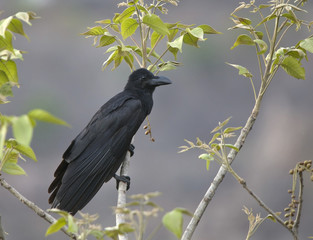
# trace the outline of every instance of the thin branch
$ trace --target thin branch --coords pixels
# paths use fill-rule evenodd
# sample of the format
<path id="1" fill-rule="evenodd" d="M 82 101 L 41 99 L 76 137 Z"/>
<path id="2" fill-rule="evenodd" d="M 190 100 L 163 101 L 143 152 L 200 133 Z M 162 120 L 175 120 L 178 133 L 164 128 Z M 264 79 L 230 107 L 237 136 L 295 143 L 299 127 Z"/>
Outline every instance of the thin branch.
<path id="1" fill-rule="evenodd" d="M 12 194 L 20 201 L 35 212 L 36 214 L 51 224 L 55 222 L 56 220 L 55 218 L 32 202 L 25 197 L 21 194 L 13 187 L 2 178 L 0 178 L 0 185 L 4 187 L 6 189 Z M 73 234 L 68 232 L 66 228 L 65 227 L 60 230 L 73 239 L 77 239 L 77 236 Z"/>
<path id="2" fill-rule="evenodd" d="M 126 199 L 127 183 L 120 181 L 118 187 L 118 191 L 117 208 L 121 208 L 125 207 L 126 203 Z M 128 172 L 129 165 L 130 163 L 129 158 L 130 160 L 130 153 L 131 152 L 127 151 L 125 158 L 120 170 L 120 175 L 123 176 L 127 176 Z M 122 223 L 125 223 L 126 221 L 126 217 L 125 213 L 116 213 L 116 226 L 118 226 Z M 128 238 L 127 234 L 123 234 L 125 235 L 119 235 L 119 240 L 128 240 Z"/>
<path id="3" fill-rule="evenodd" d="M 299 201 L 297 214 L 296 216 L 294 225 L 293 230 L 297 235 L 299 227 L 303 203 L 303 190 L 304 186 L 303 181 L 303 173 L 301 172 L 299 172 L 299 186 L 298 201 Z"/>
<path id="4" fill-rule="evenodd" d="M 297 233 L 295 232 L 291 229 L 287 227 L 282 219 L 270 208 L 255 194 L 254 193 L 251 189 L 247 186 L 246 181 L 243 180 L 239 182 L 243 187 L 259 204 L 262 208 L 263 208 L 274 217 L 277 222 L 279 223 L 291 233 L 294 237 L 297 237 Z M 294 238 L 296 239 L 298 238 Z"/>
<path id="5" fill-rule="evenodd" d="M 184 240 L 190 240 L 206 208 L 214 196 L 216 190 L 219 186 L 228 171 L 226 167 L 222 165 L 219 170 L 210 186 L 198 206 L 183 235 L 181 239 Z M 248 119 L 245 125 L 236 141 L 235 146 L 236 148 L 241 149 L 247 137 L 253 126 L 258 114 L 262 97 L 263 96 L 259 94 L 256 102 L 251 114 Z M 229 163 L 231 164 L 237 155 L 239 153 L 232 148 L 227 157 Z"/>
<path id="6" fill-rule="evenodd" d="M 5 240 L 5 232 L 2 227 L 1 216 L 0 217 L 0 240 Z"/>

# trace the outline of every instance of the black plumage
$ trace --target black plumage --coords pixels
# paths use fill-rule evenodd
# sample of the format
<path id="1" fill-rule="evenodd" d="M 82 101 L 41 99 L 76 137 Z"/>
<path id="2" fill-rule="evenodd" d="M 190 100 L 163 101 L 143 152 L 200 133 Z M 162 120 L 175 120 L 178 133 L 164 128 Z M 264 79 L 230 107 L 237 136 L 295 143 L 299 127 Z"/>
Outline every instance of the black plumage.
<path id="1" fill-rule="evenodd" d="M 67 211 L 73 214 L 82 209 L 94 196 L 103 184 L 108 181 L 113 177 L 123 161 L 131 143 L 132 138 L 144 120 L 146 116 L 150 114 L 153 104 L 152 95 L 156 87 L 162 85 L 171 84 L 170 80 L 164 77 L 155 76 L 148 70 L 143 68 L 135 71 L 130 75 L 124 90 L 112 98 L 100 108 L 88 124 L 72 142 L 63 155 L 63 160 L 54 173 L 55 178 L 48 190 L 51 195 L 48 202 L 52 204 L 52 207 Z"/>

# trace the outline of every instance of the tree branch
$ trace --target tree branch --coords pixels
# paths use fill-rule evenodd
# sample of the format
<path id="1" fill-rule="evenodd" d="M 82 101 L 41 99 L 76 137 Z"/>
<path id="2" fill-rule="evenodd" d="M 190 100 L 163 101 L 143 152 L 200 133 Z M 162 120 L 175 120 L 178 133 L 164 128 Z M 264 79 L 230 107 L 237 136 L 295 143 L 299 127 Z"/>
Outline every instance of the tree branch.
<path id="1" fill-rule="evenodd" d="M 127 183 L 120 181 L 118 187 L 118 191 L 117 208 L 121 208 L 125 207 L 126 203 L 126 199 Z M 129 165 L 130 163 L 129 158 L 130 160 L 130 153 L 131 152 L 127 151 L 125 158 L 120 170 L 120 175 L 123 176 L 127 176 L 128 172 Z M 122 223 L 124 223 L 126 222 L 125 213 L 116 212 L 116 226 L 118 226 Z M 128 238 L 127 234 L 123 234 L 125 235 L 119 235 L 119 240 L 128 240 Z"/>
<path id="2" fill-rule="evenodd" d="M 20 201 L 35 212 L 36 214 L 51 224 L 55 222 L 56 220 L 55 218 L 32 202 L 25 197 L 21 194 L 13 187 L 2 178 L 0 178 L 0 185 L 6 189 L 12 194 Z M 73 239 L 77 239 L 77 236 L 67 231 L 67 227 L 66 229 L 65 227 L 61 229 L 64 233 Z"/>
<path id="3" fill-rule="evenodd" d="M 228 171 L 226 167 L 222 165 L 219 170 L 214 179 L 197 208 L 183 235 L 181 240 L 190 240 L 203 214 L 206 208 L 212 199 L 215 194 L 215 192 L 219 185 L 223 180 L 225 176 Z M 258 96 L 256 103 L 245 125 L 236 141 L 235 146 L 240 150 L 244 144 L 247 137 L 253 126 L 258 114 L 263 94 Z M 232 149 L 228 155 L 227 158 L 230 164 L 232 163 L 236 156 L 237 156 L 238 152 Z"/>
<path id="4" fill-rule="evenodd" d="M 0 240 L 5 240 L 5 233 L 2 227 L 1 216 L 0 217 Z"/>

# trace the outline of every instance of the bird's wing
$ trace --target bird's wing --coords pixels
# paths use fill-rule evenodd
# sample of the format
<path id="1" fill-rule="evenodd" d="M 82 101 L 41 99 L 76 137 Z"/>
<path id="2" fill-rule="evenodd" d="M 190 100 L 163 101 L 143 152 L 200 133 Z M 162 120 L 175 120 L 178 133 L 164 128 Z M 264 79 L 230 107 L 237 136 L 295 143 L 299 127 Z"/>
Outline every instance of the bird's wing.
<path id="1" fill-rule="evenodd" d="M 145 113 L 143 113 L 140 100 L 132 98 L 126 98 L 119 102 L 115 100 L 113 106 L 107 103 L 98 111 L 84 130 L 76 138 L 64 154 L 64 160 L 69 164 L 64 168 L 60 169 L 58 174 L 63 176 L 58 185 L 56 196 L 53 202 L 52 206 L 74 213 L 78 210 L 82 209 L 91 199 L 101 187 L 103 183 L 111 179 L 121 164 L 129 147 L 132 138 L 138 129 L 145 117 Z"/>

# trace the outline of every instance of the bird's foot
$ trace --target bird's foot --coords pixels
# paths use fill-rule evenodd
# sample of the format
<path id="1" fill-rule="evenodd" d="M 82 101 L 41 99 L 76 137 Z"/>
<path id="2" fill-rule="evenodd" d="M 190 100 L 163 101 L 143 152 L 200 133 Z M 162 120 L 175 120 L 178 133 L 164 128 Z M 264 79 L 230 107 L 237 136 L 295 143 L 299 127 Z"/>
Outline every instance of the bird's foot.
<path id="1" fill-rule="evenodd" d="M 130 156 L 131 158 L 134 154 L 134 152 L 135 146 L 133 144 L 130 144 L 128 151 L 130 152 Z"/>
<path id="2" fill-rule="evenodd" d="M 119 176 L 116 174 L 115 173 L 114 177 L 116 180 L 116 189 L 118 190 L 120 180 L 121 181 L 127 184 L 126 192 L 128 189 L 129 191 L 130 185 L 130 178 L 129 176 L 125 176 L 121 175 L 123 176 Z"/>

